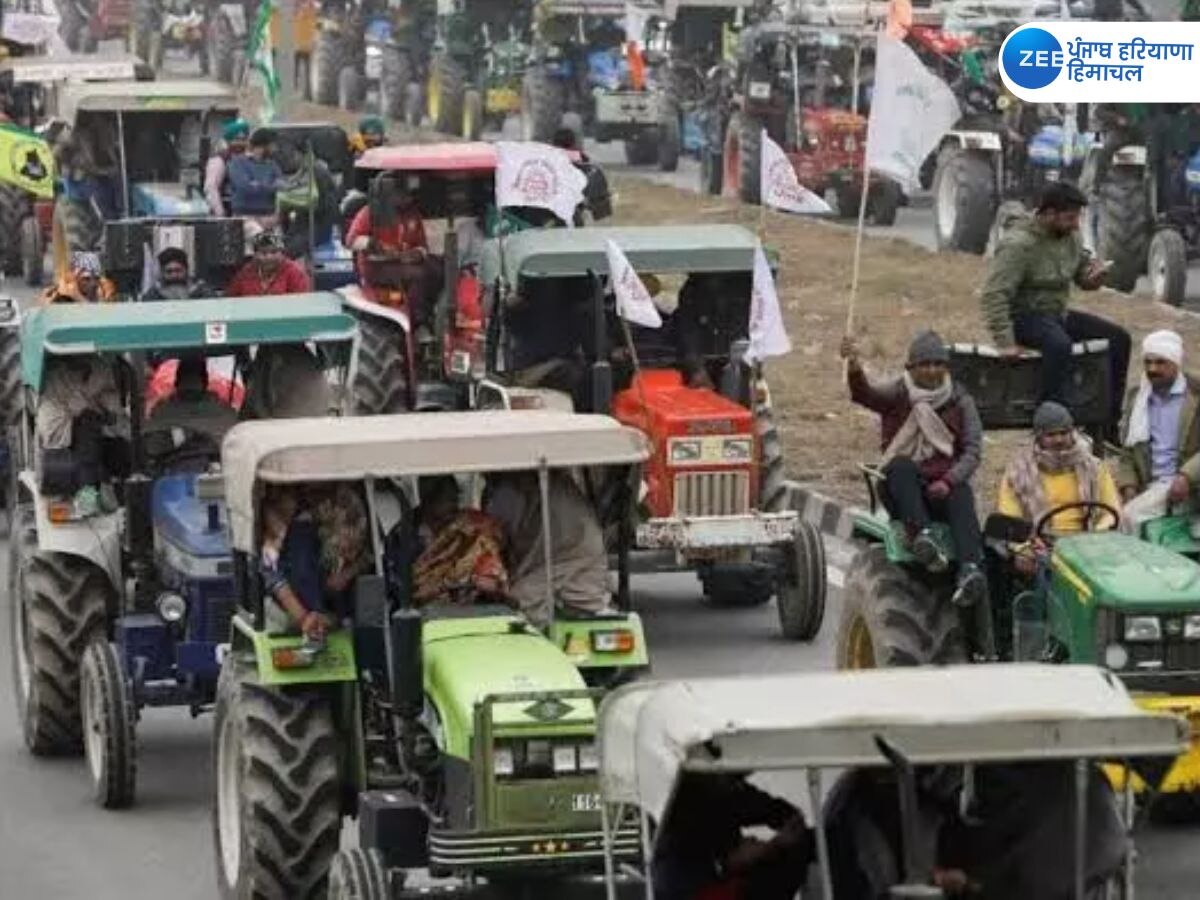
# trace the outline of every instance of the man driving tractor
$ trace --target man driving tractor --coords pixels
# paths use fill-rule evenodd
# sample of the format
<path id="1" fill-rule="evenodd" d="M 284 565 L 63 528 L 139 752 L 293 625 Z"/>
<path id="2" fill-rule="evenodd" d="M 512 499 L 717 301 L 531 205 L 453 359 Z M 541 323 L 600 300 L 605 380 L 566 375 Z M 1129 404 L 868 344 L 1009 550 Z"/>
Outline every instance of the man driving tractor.
<path id="1" fill-rule="evenodd" d="M 251 297 L 306 293 L 311 290 L 311 282 L 303 266 L 286 257 L 283 239 L 274 229 L 268 229 L 255 236 L 252 242 L 254 256 L 242 266 L 229 281 L 224 292 L 227 297 Z"/>
<path id="2" fill-rule="evenodd" d="M 202 298 L 214 296 L 214 290 L 201 280 L 192 280 L 190 276 L 188 255 L 183 249 L 175 247 L 167 247 L 160 252 L 157 257 L 159 277 L 156 283 L 146 290 L 140 298 L 144 301 L 178 300 Z"/>

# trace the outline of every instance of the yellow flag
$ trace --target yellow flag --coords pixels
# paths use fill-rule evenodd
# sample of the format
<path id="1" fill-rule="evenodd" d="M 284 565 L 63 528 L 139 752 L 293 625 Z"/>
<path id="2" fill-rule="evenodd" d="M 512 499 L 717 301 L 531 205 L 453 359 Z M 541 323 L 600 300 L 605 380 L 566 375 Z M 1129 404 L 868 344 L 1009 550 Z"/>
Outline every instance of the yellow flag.
<path id="1" fill-rule="evenodd" d="M 54 170 L 53 157 L 50 146 L 43 140 L 31 132 L 11 126 L 0 126 L 0 183 L 10 184 L 39 198 L 53 199 Z"/>

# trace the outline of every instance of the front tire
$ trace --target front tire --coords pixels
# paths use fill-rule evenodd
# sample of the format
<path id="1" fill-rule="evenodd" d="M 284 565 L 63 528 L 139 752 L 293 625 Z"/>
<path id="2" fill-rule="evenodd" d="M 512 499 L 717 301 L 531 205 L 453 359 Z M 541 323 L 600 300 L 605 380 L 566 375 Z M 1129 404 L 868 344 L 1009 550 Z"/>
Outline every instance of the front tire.
<path id="1" fill-rule="evenodd" d="M 361 337 L 357 371 L 353 386 L 354 407 L 357 415 L 379 415 L 403 412 L 408 408 L 406 349 L 406 336 L 400 328 L 387 321 L 364 315 L 358 318 Z"/>
<path id="2" fill-rule="evenodd" d="M 463 134 L 464 108 L 466 85 L 466 73 L 456 59 L 444 54 L 440 54 L 431 59 L 427 98 L 427 112 L 434 129 L 441 133 L 459 136 Z"/>
<path id="3" fill-rule="evenodd" d="M 355 848 L 340 852 L 334 859 L 330 876 L 328 900 L 390 900 L 388 876 L 379 850 Z"/>
<path id="4" fill-rule="evenodd" d="M 735 113 L 728 121 L 723 151 L 724 167 L 724 189 L 745 203 L 756 204 L 760 202 L 760 168 L 762 123 L 757 119 L 742 113 Z"/>
<path id="5" fill-rule="evenodd" d="M 673 96 L 663 96 L 664 113 L 659 120 L 657 154 L 657 163 L 660 170 L 666 172 L 673 172 L 677 170 L 682 148 L 682 137 L 679 105 Z"/>
<path id="6" fill-rule="evenodd" d="M 550 142 L 562 121 L 565 103 L 564 85 L 538 66 L 526 71 L 522 84 L 521 117 L 522 139 L 528 141 Z"/>
<path id="7" fill-rule="evenodd" d="M 1186 245 L 1182 236 L 1174 229 L 1162 229 L 1155 234 L 1150 243 L 1148 254 L 1148 267 L 1153 295 L 1155 299 L 1177 307 L 1182 305 L 1186 296 L 1187 274 L 1188 262 Z"/>
<path id="8" fill-rule="evenodd" d="M 338 743 L 328 700 L 312 693 L 288 692 L 258 684 L 256 672 L 230 654 L 224 662 L 218 688 L 215 721 L 213 830 L 220 895 L 227 900 L 255 897 L 277 897 L 298 900 L 324 899 L 332 860 L 337 852 L 341 825 Z"/>
<path id="9" fill-rule="evenodd" d="M 340 31 L 325 28 L 318 32 L 314 55 L 313 94 L 316 103 L 329 106 L 337 105 L 340 72 L 347 66 L 348 54 L 347 44 Z"/>
<path id="10" fill-rule="evenodd" d="M 103 808 L 114 809 L 127 808 L 133 804 L 136 790 L 136 712 L 129 683 L 126 679 L 117 648 L 106 640 L 95 640 L 88 647 L 83 657 L 80 687 L 85 754 L 92 783 L 94 800 Z"/>
<path id="11" fill-rule="evenodd" d="M 933 182 L 933 209 L 935 233 L 938 249 L 983 254 L 986 249 L 996 211 L 993 168 L 988 157 L 950 147 L 939 155 Z"/>
<path id="12" fill-rule="evenodd" d="M 776 592 L 777 610 L 782 634 L 788 640 L 809 642 L 816 638 L 823 623 L 827 591 L 826 557 L 823 541 L 819 531 L 812 523 L 801 520 L 794 541 L 785 551 L 787 555 L 784 571 Z"/>
<path id="13" fill-rule="evenodd" d="M 1108 286 L 1125 293 L 1133 291 L 1139 278 L 1147 269 L 1147 255 L 1152 221 L 1149 196 L 1141 170 L 1124 167 L 1113 167 L 1099 189 L 1099 197 L 1092 202 L 1098 216 L 1094 224 L 1094 238 L 1097 257 L 1113 261 L 1107 281 Z"/>
<path id="14" fill-rule="evenodd" d="M 851 564 L 843 593 L 843 607 L 835 648 L 837 669 L 864 669 L 956 663 L 966 661 L 965 641 L 956 610 L 947 591 L 935 591 L 904 568 L 889 561 L 883 546 L 873 546 L 859 552 Z"/>
<path id="15" fill-rule="evenodd" d="M 414 76 L 414 71 L 410 55 L 398 47 L 388 45 L 382 48 L 379 94 L 380 114 L 386 119 L 405 120 L 406 91 Z"/>

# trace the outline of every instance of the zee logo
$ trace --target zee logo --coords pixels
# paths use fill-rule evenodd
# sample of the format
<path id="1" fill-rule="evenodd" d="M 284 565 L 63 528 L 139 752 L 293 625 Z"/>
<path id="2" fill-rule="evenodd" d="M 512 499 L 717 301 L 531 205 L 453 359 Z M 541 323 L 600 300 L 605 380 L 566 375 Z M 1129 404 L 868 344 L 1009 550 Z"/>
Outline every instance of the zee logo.
<path id="1" fill-rule="evenodd" d="M 1065 63 L 1065 55 L 1061 45 L 1056 37 L 1044 29 L 1036 27 L 1026 27 L 1013 32 L 1005 41 L 1000 54 L 1000 62 L 1007 77 L 1018 86 L 1031 90 L 1045 87 L 1054 81 L 1062 71 Z"/>

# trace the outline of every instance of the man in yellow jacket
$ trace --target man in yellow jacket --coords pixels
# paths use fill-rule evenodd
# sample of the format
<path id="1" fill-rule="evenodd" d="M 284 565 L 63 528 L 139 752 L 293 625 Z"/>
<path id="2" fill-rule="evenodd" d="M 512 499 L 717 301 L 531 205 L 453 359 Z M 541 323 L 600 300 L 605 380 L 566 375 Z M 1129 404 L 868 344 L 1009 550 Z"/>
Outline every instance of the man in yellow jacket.
<path id="1" fill-rule="evenodd" d="M 1034 439 L 1031 445 L 1019 451 L 1007 467 L 1000 485 L 997 512 L 1028 521 L 1036 526 L 1048 512 L 1074 503 L 1095 502 L 1105 504 L 1120 513 L 1121 502 L 1114 478 L 1105 464 L 1093 455 L 1089 445 L 1076 431 L 1071 413 L 1059 403 L 1045 402 L 1038 407 L 1033 420 Z M 1102 511 L 1073 508 L 1056 513 L 1050 520 L 1049 529 L 1055 535 L 1073 534 L 1086 530 L 1111 530 L 1120 523 Z M 1017 568 L 1031 571 L 1035 564 L 1028 554 L 1018 554 Z"/>

